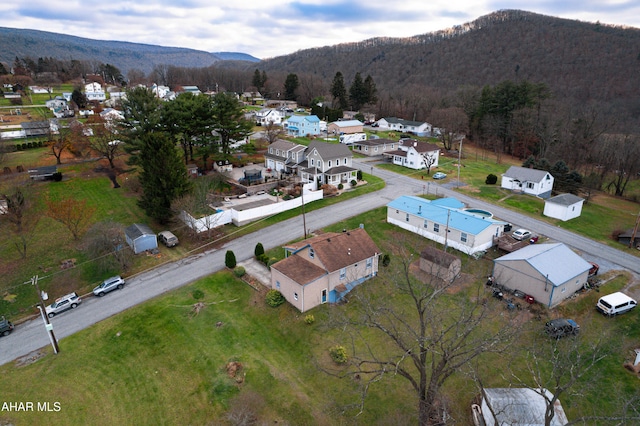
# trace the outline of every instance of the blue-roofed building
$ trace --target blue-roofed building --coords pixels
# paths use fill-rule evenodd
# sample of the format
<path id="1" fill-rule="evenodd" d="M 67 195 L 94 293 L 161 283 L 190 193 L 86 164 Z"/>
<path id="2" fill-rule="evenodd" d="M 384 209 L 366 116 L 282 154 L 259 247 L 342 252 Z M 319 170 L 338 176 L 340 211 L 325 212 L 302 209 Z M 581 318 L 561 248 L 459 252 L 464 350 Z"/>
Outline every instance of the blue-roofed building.
<path id="1" fill-rule="evenodd" d="M 565 245 L 560 243 L 552 244 L 533 244 L 520 249 L 494 260 L 494 266 L 493 275 L 496 283 L 513 290 L 519 290 L 534 297 L 537 301 L 552 308 L 581 289 L 587 281 L 589 269 L 593 266 Z"/>
<path id="2" fill-rule="evenodd" d="M 467 210 L 462 202 L 454 198 L 444 198 L 431 201 L 415 196 L 402 196 L 387 204 L 387 221 L 411 232 L 415 233 L 449 247 L 452 247 L 467 254 L 471 254 L 488 249 L 493 245 L 494 239 L 503 233 L 506 222 L 493 219 L 490 213 L 477 210 Z"/>
<path id="3" fill-rule="evenodd" d="M 312 136 L 320 134 L 320 119 L 315 115 L 310 115 L 306 116 L 300 115 L 294 115 L 285 120 L 284 125 L 289 136 L 298 137 Z"/>

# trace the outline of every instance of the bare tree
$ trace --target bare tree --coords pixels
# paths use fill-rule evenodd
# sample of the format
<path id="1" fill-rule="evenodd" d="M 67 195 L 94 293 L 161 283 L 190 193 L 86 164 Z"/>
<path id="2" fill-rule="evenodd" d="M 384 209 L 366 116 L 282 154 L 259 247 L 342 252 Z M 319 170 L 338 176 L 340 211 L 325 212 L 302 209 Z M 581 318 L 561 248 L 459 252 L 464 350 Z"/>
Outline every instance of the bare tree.
<path id="1" fill-rule="evenodd" d="M 452 279 L 446 278 L 441 267 L 435 267 L 423 283 L 410 271 L 411 257 L 404 254 L 394 258 L 392 265 L 397 264 L 395 268 L 381 272 L 378 279 L 382 281 L 375 292 L 367 290 L 371 285 L 361 286 L 353 293 L 349 310 L 342 324 L 352 343 L 349 367 L 345 373 L 350 377 L 359 377 L 362 388 L 362 398 L 360 409 L 364 410 L 364 403 L 369 386 L 387 375 L 397 375 L 406 379 L 415 392 L 420 425 L 440 424 L 443 414 L 441 388 L 448 379 L 471 361 L 482 354 L 490 352 L 501 352 L 506 348 L 517 329 L 507 314 L 507 322 L 500 315 L 491 302 L 485 299 L 482 284 L 474 285 L 472 294 L 460 294 L 453 303 L 447 291 L 457 282 L 457 277 Z M 387 343 L 380 346 L 380 338 Z M 456 309 L 451 309 L 455 302 Z"/>
<path id="2" fill-rule="evenodd" d="M 280 125 L 274 124 L 273 122 L 269 122 L 263 129 L 262 134 L 264 139 L 270 144 L 281 138 L 285 134 L 283 127 Z"/>
<path id="3" fill-rule="evenodd" d="M 11 224 L 11 232 L 14 237 L 14 245 L 23 259 L 27 257 L 27 252 L 28 246 L 35 235 L 35 230 L 40 218 L 40 215 L 35 207 L 32 199 L 20 188 L 14 188 L 13 192 L 4 195 L 7 202 L 6 219 Z"/>
<path id="4" fill-rule="evenodd" d="M 207 238 L 210 238 L 214 229 L 219 225 L 219 215 L 213 215 L 217 212 L 210 207 L 211 199 L 210 195 L 221 188 L 224 183 L 223 175 L 213 174 L 198 179 L 194 185 L 193 191 L 174 201 L 173 209 L 177 211 L 180 218 L 185 221 L 194 234 L 200 236 L 204 231 Z"/>
<path id="5" fill-rule="evenodd" d="M 114 159 L 123 154 L 121 145 L 123 142 L 117 139 L 117 130 L 113 124 L 101 118 L 99 118 L 94 121 L 93 132 L 93 138 L 91 138 L 90 145 L 93 150 L 107 159 L 111 168 L 115 168 Z"/>
<path id="6" fill-rule="evenodd" d="M 56 158 L 56 162 L 59 166 L 61 163 L 61 157 L 63 152 L 71 147 L 71 130 L 69 127 L 65 127 L 59 126 L 57 133 L 50 131 L 49 134 L 49 139 L 47 143 L 51 151 L 51 155 L 52 155 Z"/>
<path id="7" fill-rule="evenodd" d="M 99 267 L 106 271 L 116 268 L 120 270 L 126 270 L 132 263 L 133 252 L 128 248 L 125 236 L 125 229 L 123 225 L 114 221 L 108 220 L 109 221 L 99 222 L 92 226 L 86 234 L 84 239 L 87 246 L 87 250 L 89 254 Z"/>
<path id="8" fill-rule="evenodd" d="M 435 109 L 431 111 L 430 119 L 433 125 L 439 128 L 439 137 L 443 145 L 444 149 L 448 151 L 452 149 L 456 136 L 463 135 L 468 132 L 468 119 L 462 108 L 450 107 L 449 108 Z"/>

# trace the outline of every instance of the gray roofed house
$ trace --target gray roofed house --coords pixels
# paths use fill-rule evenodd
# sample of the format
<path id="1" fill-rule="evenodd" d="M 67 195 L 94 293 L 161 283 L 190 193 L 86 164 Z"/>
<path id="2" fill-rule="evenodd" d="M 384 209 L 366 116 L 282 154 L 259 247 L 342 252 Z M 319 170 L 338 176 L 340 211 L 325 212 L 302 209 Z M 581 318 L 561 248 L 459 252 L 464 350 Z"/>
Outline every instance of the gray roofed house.
<path id="1" fill-rule="evenodd" d="M 39 136 L 44 136 L 57 132 L 57 122 L 52 121 L 44 121 L 22 122 L 21 126 L 24 131 L 26 137 Z"/>
<path id="2" fill-rule="evenodd" d="M 305 152 L 306 161 L 300 164 L 298 172 L 303 182 L 317 182 L 319 185 L 326 184 L 337 186 L 342 183 L 348 183 L 357 178 L 357 169 L 352 167 L 352 161 L 353 155 L 350 149 L 346 146 L 342 144 L 332 144 L 316 140 L 312 140 Z"/>
<path id="3" fill-rule="evenodd" d="M 534 297 L 539 302 L 549 307 L 553 307 L 569 297 L 582 288 L 587 281 L 589 269 L 593 266 L 565 245 L 560 243 L 550 244 L 532 244 L 508 254 L 494 260 L 493 275 L 497 283 L 512 290 L 519 290 Z"/>
<path id="4" fill-rule="evenodd" d="M 155 234 L 147 224 L 133 224 L 125 229 L 125 239 L 136 255 L 137 254 L 149 250 L 157 249 L 157 238 Z"/>
<path id="5" fill-rule="evenodd" d="M 550 197 L 553 188 L 554 178 L 548 171 L 515 166 L 511 166 L 502 176 L 501 187 L 507 189 L 524 193 L 546 199 Z"/>
<path id="6" fill-rule="evenodd" d="M 426 122 L 415 121 L 394 117 L 384 117 L 376 122 L 381 129 L 412 133 L 421 136 L 431 136 L 433 133 L 433 126 Z"/>
<path id="7" fill-rule="evenodd" d="M 352 146 L 353 151 L 368 156 L 379 156 L 386 152 L 397 150 L 399 142 L 393 140 L 382 138 L 372 139 L 361 141 L 354 142 Z"/>
<path id="8" fill-rule="evenodd" d="M 427 159 L 429 162 L 429 169 L 438 167 L 439 161 L 440 148 L 436 145 L 425 142 L 412 139 L 401 139 L 398 143 L 398 150 L 386 152 L 383 155 L 388 158 L 394 164 L 418 170 L 420 169 L 427 168 Z"/>
<path id="9" fill-rule="evenodd" d="M 544 212 L 542 213 L 546 216 L 566 221 L 580 216 L 584 200 L 584 199 L 569 193 L 564 193 L 545 200 Z"/>
<path id="10" fill-rule="evenodd" d="M 277 140 L 269 145 L 267 151 L 265 154 L 265 167 L 273 171 L 278 172 L 291 173 L 295 171 L 299 163 L 303 162 L 305 158 L 305 151 L 307 147 L 303 145 L 284 140 Z"/>

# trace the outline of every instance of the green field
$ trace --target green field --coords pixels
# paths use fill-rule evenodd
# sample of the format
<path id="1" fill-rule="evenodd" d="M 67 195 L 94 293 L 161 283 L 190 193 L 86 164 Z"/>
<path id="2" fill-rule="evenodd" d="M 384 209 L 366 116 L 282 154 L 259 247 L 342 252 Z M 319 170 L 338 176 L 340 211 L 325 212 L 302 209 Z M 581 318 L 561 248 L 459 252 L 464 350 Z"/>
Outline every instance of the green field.
<path id="1" fill-rule="evenodd" d="M 260 424 L 327 425 L 416 424 L 416 400 L 407 381 L 393 374 L 372 385 L 362 413 L 357 416 L 359 397 L 356 381 L 325 374 L 324 369 L 335 368 L 328 355 L 328 349 L 335 344 L 349 345 L 346 335 L 330 320 L 341 313 L 358 309 L 356 300 L 335 306 L 323 305 L 309 312 L 316 319 L 312 325 L 304 323 L 305 316 L 286 304 L 274 309 L 264 304 L 264 291 L 258 292 L 228 272 L 221 272 L 181 289 L 138 306 L 61 341 L 58 356 L 45 347 L 43 357 L 28 365 L 10 364 L 0 367 L 0 394 L 3 400 L 59 403 L 60 412 L 42 412 L 0 413 L 0 424 L 41 424 L 52 422 L 63 425 L 239 424 L 228 420 L 250 412 Z M 603 415 L 615 412 L 622 398 L 637 395 L 637 378 L 621 367 L 640 336 L 640 317 L 638 312 L 611 319 L 596 315 L 593 306 L 599 294 L 591 291 L 561 308 L 555 314 L 573 317 L 583 326 L 581 345 L 586 353 L 592 343 L 605 336 L 606 356 L 588 378 L 580 381 L 560 399 L 570 419 L 593 411 Z M 506 354 L 481 357 L 476 366 L 487 387 L 507 386 L 506 366 L 524 374 L 524 361 L 532 344 L 545 346 L 553 344 L 539 332 L 548 314 L 537 320 L 522 310 L 523 327 Z M 363 223 L 383 252 L 392 253 L 404 248 L 416 253 L 426 244 L 423 239 L 384 223 L 385 209 L 376 210 L 331 227 L 327 231 L 351 228 Z M 469 406 L 478 389 L 464 368 L 452 377 L 442 389 L 456 424 L 470 424 Z M 491 266 L 491 259 L 473 260 L 463 257 L 464 271 L 473 277 L 459 291 L 443 299 L 453 311 L 478 290 L 485 291 L 483 280 Z M 391 272 L 382 269 L 379 276 L 354 290 L 386 295 Z M 394 347 L 378 334 L 362 330 L 371 344 L 377 347 Z M 607 291 L 616 291 L 627 283 L 628 277 L 620 276 L 606 285 Z M 227 369 L 230 362 L 241 363 L 241 369 L 231 378 Z M 487 296 L 487 301 L 499 312 L 504 310 L 503 303 Z M 393 302 L 397 308 L 408 305 L 404 297 L 393 295 Z M 612 388 L 617 392 L 603 392 L 602 383 Z M 198 313 L 193 310 L 197 301 L 203 304 Z M 107 295 L 100 303 L 110 303 Z M 82 307 L 72 315 L 82 315 Z M 199 291 L 205 296 L 195 299 Z"/>

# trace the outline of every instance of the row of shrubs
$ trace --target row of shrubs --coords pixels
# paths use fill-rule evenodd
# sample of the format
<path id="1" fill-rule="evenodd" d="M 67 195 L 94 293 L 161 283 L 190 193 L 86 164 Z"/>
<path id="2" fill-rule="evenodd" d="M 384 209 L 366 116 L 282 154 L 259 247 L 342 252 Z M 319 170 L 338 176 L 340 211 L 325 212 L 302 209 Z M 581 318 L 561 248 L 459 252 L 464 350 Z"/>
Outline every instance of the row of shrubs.
<path id="1" fill-rule="evenodd" d="M 35 141 L 31 142 L 27 142 L 14 145 L 14 150 L 17 151 L 22 151 L 35 148 L 40 148 L 44 146 L 44 142 L 42 141 Z"/>

